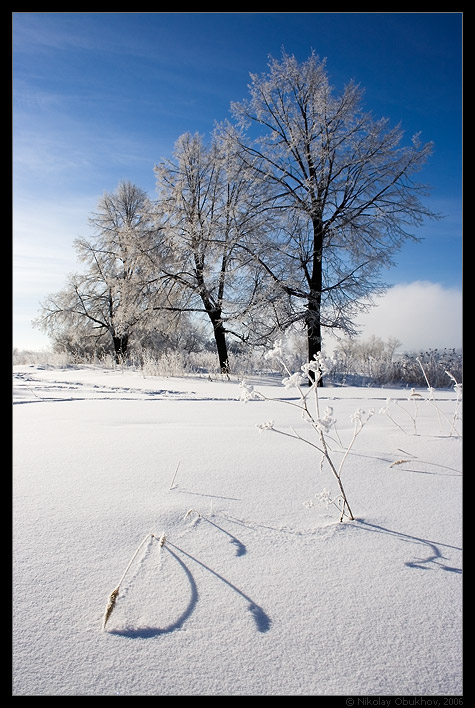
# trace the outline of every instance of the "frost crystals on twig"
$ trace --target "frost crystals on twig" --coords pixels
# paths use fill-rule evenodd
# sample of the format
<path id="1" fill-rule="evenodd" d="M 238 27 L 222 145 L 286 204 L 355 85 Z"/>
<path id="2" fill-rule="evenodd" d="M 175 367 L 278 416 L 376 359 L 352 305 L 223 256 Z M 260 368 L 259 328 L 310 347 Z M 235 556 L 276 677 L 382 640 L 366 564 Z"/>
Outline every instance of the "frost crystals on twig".
<path id="1" fill-rule="evenodd" d="M 331 455 L 328 441 L 331 432 L 335 431 L 338 438 L 337 442 L 341 445 L 332 408 L 328 407 L 321 414 L 318 392 L 318 386 L 324 370 L 324 362 L 320 354 L 316 355 L 312 361 L 303 365 L 300 372 L 292 373 L 285 360 L 282 351 L 282 342 L 278 341 L 274 346 L 274 350 L 265 355 L 267 359 L 275 359 L 283 368 L 286 375 L 282 382 L 286 388 L 295 387 L 299 394 L 299 402 L 287 401 L 278 402 L 296 407 L 301 411 L 301 416 L 310 426 L 316 434 L 316 442 L 303 436 L 293 428 L 288 432 L 275 427 L 274 421 L 270 420 L 257 426 L 260 431 L 271 431 L 306 443 L 318 451 L 321 455 L 320 468 L 327 463 L 338 484 L 339 490 L 339 495 L 333 499 L 329 494 L 325 498 L 326 502 L 336 505 L 340 512 L 340 522 L 344 517 L 355 520 L 342 483 L 342 469 L 356 438 L 366 423 L 373 414 L 374 410 L 364 411 L 358 408 L 351 417 L 354 425 L 352 438 L 345 450 L 342 459 L 339 464 L 335 463 Z M 257 392 L 245 382 L 241 383 L 241 400 L 246 402 L 250 400 L 269 400 L 262 392 Z M 303 385 L 306 377 L 310 385 L 308 389 L 304 392 Z M 309 402 L 312 398 L 313 393 L 313 407 Z"/>

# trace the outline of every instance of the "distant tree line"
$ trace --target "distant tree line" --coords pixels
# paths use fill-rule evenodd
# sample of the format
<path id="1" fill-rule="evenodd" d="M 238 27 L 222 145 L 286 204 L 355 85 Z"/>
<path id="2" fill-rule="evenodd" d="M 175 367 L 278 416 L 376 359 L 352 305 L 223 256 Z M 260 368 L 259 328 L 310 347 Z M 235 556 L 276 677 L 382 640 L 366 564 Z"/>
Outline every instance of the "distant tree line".
<path id="1" fill-rule="evenodd" d="M 340 383 L 350 385 L 364 384 L 373 386 L 397 384 L 428 388 L 428 382 L 432 388 L 453 388 L 454 380 L 461 384 L 463 377 L 463 363 L 462 352 L 455 349 L 433 349 L 411 352 L 399 352 L 401 344 L 396 338 L 390 338 L 385 341 L 378 337 L 373 336 L 365 340 L 342 338 L 335 348 L 331 357 L 327 358 L 327 378 L 335 384 Z"/>
<path id="2" fill-rule="evenodd" d="M 125 180 L 99 199 L 96 212 L 90 216 L 91 237 L 78 239 L 74 244 L 84 269 L 70 277 L 63 290 L 46 298 L 36 325 L 49 335 L 57 349 L 113 352 L 117 362 L 127 357 L 132 349 L 193 348 L 213 343 L 222 373 L 228 372 L 230 346 L 265 346 L 279 333 L 299 326 L 305 331 L 309 361 L 321 350 L 324 328 L 355 335 L 354 318 L 360 312 L 372 306 L 371 298 L 385 290 L 379 276 L 406 240 L 418 240 L 412 231 L 426 218 L 439 218 L 423 202 L 427 189 L 413 180 L 432 152 L 431 143 L 422 144 L 417 136 L 404 146 L 401 127 L 390 127 L 386 119 L 376 120 L 362 108 L 362 90 L 352 82 L 338 94 L 329 84 L 325 63 L 314 54 L 302 63 L 283 52 L 280 60 L 270 59 L 267 74 L 251 75 L 250 99 L 232 105 L 232 120 L 219 124 L 207 143 L 201 135 L 185 133 L 177 139 L 173 156 L 155 167 L 157 195 L 153 201 L 141 188 Z"/>

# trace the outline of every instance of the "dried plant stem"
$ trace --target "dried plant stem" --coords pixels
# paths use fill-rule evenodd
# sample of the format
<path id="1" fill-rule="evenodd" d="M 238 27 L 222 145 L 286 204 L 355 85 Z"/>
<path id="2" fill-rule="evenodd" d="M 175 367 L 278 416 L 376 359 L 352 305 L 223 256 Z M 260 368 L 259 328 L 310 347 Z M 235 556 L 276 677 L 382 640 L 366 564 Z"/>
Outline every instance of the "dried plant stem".
<path id="1" fill-rule="evenodd" d="M 169 490 L 171 490 L 177 485 L 174 485 L 174 483 L 178 470 L 180 466 L 181 462 L 179 461 L 176 468 L 170 485 Z"/>
<path id="2" fill-rule="evenodd" d="M 317 424 L 320 417 L 320 404 L 318 392 L 317 382 L 313 382 L 314 397 L 316 416 L 316 421 L 309 410 L 307 404 L 306 396 L 303 396 L 300 387 L 299 388 L 305 412 L 309 417 L 314 428 L 318 433 L 323 451 L 323 455 L 329 465 L 332 472 L 337 481 L 340 491 L 343 503 L 339 522 L 343 521 L 345 515 L 351 520 L 355 520 L 347 499 L 341 478 L 342 469 L 348 455 L 362 426 L 358 426 L 358 422 L 356 420 L 352 439 L 345 452 L 338 468 L 334 464 L 329 451 L 327 441 L 322 428 Z"/>
<path id="3" fill-rule="evenodd" d="M 388 412 L 387 415 L 387 416 L 391 421 L 394 424 L 404 433 L 406 433 L 406 431 Z"/>
<path id="4" fill-rule="evenodd" d="M 449 425 L 451 430 L 451 436 L 453 431 L 454 435 L 458 435 L 458 432 L 455 426 L 456 417 L 454 415 L 454 420 L 452 421 L 443 413 L 435 401 L 433 397 L 433 392 L 434 390 L 431 386 L 425 370 L 423 365 L 420 359 L 416 357 L 416 360 L 419 364 L 428 387 L 429 394 L 429 401 L 435 406 L 439 420 L 439 424 L 441 424 L 441 415 Z M 454 377 L 450 373 L 446 371 L 445 373 L 453 380 L 456 385 L 458 385 Z"/>
<path id="5" fill-rule="evenodd" d="M 109 596 L 105 612 L 103 619 L 102 629 L 105 630 L 106 625 L 109 618 L 115 606 L 116 602 L 119 592 L 119 586 L 113 590 Z"/>
<path id="6" fill-rule="evenodd" d="M 157 538 L 153 533 L 148 533 L 141 542 L 135 551 L 120 579 L 115 589 L 109 595 L 103 619 L 102 628 L 104 630 L 115 606 L 119 593 L 121 585 L 127 573 L 142 547 L 149 538 Z M 159 540 L 160 546 L 164 545 L 165 539 L 164 533 L 163 533 Z"/>
<path id="7" fill-rule="evenodd" d="M 338 470 L 336 468 L 328 452 L 324 438 L 323 433 L 321 435 L 325 451 L 325 457 L 337 481 L 343 502 L 341 510 L 340 521 L 341 523 L 346 515 L 350 520 L 354 520 L 354 517 L 347 499 L 341 478 L 341 473 L 342 467 L 350 448 L 348 448 Z"/>
<path id="8" fill-rule="evenodd" d="M 342 506 L 337 506 L 341 512 L 340 521 L 346 516 L 351 520 L 355 520 L 346 496 L 341 477 L 343 466 L 362 426 L 361 422 L 355 421 L 355 425 L 351 442 L 346 448 L 342 459 L 337 469 L 331 457 L 326 437 L 319 422 L 321 417 L 320 410 L 320 402 L 318 392 L 318 381 L 314 381 L 309 377 L 310 388 L 306 393 L 300 385 L 296 382 L 296 387 L 299 393 L 301 403 L 297 403 L 286 401 L 281 402 L 288 403 L 300 409 L 303 413 L 317 434 L 319 439 L 320 445 L 314 443 L 300 435 L 294 428 L 291 428 L 292 434 L 286 432 L 272 427 L 272 431 L 291 438 L 300 440 L 317 449 L 322 455 L 320 466 L 322 467 L 324 460 L 326 460 L 338 484 L 341 495 Z M 308 399 L 312 390 L 314 394 L 314 400 L 315 414 L 313 414 L 309 408 Z M 280 363 L 288 375 L 292 376 L 291 372 L 286 363 L 283 359 L 279 359 Z M 263 400 L 269 400 L 262 394 L 260 394 Z"/>

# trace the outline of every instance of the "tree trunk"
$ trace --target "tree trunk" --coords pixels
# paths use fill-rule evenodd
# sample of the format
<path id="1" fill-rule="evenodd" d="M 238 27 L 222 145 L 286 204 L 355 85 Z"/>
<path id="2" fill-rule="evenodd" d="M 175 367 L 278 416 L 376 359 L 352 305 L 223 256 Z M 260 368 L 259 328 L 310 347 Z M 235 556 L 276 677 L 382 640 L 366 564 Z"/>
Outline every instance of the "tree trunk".
<path id="1" fill-rule="evenodd" d="M 207 312 L 213 325 L 215 341 L 219 360 L 220 370 L 222 374 L 229 375 L 229 366 L 228 355 L 225 331 L 221 318 L 221 313 L 213 311 L 214 312 Z"/>
<path id="2" fill-rule="evenodd" d="M 306 321 L 307 327 L 308 355 L 308 362 L 312 361 L 316 355 L 320 352 L 322 347 L 321 326 L 321 295 L 323 279 L 322 275 L 323 263 L 323 225 L 321 217 L 316 217 L 312 220 L 313 226 L 313 239 L 314 247 L 312 267 L 312 272 L 309 281 L 309 295 L 307 305 Z M 319 378 L 318 386 L 323 386 L 323 379 Z M 310 372 L 313 381 L 315 378 L 312 372 Z"/>
<path id="3" fill-rule="evenodd" d="M 312 361 L 317 354 L 321 351 L 321 332 L 320 309 L 320 304 L 321 298 L 320 293 L 313 293 L 313 297 L 310 297 L 307 306 L 307 317 L 306 315 L 307 329 L 308 357 L 308 362 Z M 309 373 L 312 381 L 315 380 L 314 372 L 310 371 Z M 318 382 L 318 386 L 323 386 L 323 380 L 321 377 Z"/>
<path id="4" fill-rule="evenodd" d="M 128 343 L 128 335 L 117 336 L 113 335 L 113 340 L 115 360 L 116 364 L 121 364 L 124 360 L 126 356 Z"/>

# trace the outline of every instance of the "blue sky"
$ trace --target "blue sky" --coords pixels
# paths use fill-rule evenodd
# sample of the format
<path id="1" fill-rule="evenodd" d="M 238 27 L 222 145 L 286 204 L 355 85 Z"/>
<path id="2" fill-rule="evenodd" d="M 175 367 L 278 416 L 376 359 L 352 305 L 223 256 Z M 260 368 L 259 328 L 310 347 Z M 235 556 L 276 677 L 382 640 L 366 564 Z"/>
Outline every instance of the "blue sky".
<path id="1" fill-rule="evenodd" d="M 266 72 L 269 55 L 280 57 L 282 47 L 303 62 L 313 50 L 326 61 L 331 83 L 339 90 L 352 78 L 365 89 L 365 105 L 377 117 L 387 116 L 392 124 L 401 123 L 409 141 L 414 132 L 435 143 L 434 154 L 417 179 L 431 185 L 430 208 L 445 215 L 441 222 L 430 222 L 417 231 L 424 243 L 406 245 L 397 258 L 397 266 L 384 274 L 384 281 L 398 289 L 390 291 L 394 305 L 383 299 L 363 323 L 363 335 L 395 336 L 407 347 L 461 346 L 462 219 L 462 13 L 12 13 L 13 73 L 13 345 L 22 348 L 46 349 L 49 340 L 30 326 L 42 298 L 63 288 L 68 273 L 79 269 L 72 243 L 76 237 L 89 235 L 88 219 L 102 193 L 114 190 L 121 179 L 130 180 L 155 197 L 154 165 L 171 155 L 177 137 L 187 131 L 209 135 L 215 123 L 229 117 L 230 103 L 248 97 L 249 73 Z M 410 318 L 396 325 L 403 301 L 409 303 Z M 395 332 L 385 335 L 381 322 L 390 327 L 393 312 Z"/>

